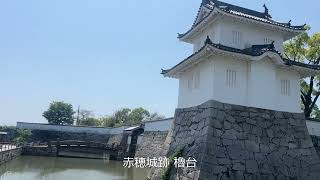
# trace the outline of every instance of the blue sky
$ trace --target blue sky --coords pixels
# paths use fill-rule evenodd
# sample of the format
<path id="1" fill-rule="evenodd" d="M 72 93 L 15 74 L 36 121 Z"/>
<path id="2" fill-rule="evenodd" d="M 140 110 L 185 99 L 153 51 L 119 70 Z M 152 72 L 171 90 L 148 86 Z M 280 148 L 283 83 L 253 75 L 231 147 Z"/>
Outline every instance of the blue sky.
<path id="1" fill-rule="evenodd" d="M 176 37 L 178 33 L 183 33 L 191 26 L 200 4 L 200 0 L 189 1 L 181 0 L 128 0 L 116 1 L 94 0 L 57 0 L 53 1 L 33 0 L 2 0 L 0 6 L 0 124 L 15 125 L 16 121 L 37 122 L 46 122 L 41 113 L 47 109 L 50 102 L 62 100 L 72 104 L 75 108 L 79 105 L 83 108 L 91 110 L 98 116 L 108 114 L 122 107 L 144 107 L 153 112 L 157 112 L 168 117 L 172 116 L 177 103 L 178 81 L 164 78 L 160 75 L 161 68 L 171 67 L 192 53 L 192 46 L 178 41 Z M 267 4 L 274 19 L 285 22 L 292 19 L 294 24 L 300 25 L 306 22 L 312 26 L 314 32 L 320 31 L 319 10 L 320 3 L 315 0 L 294 1 L 284 0 L 227 0 L 225 1 L 263 12 L 262 3 Z"/>

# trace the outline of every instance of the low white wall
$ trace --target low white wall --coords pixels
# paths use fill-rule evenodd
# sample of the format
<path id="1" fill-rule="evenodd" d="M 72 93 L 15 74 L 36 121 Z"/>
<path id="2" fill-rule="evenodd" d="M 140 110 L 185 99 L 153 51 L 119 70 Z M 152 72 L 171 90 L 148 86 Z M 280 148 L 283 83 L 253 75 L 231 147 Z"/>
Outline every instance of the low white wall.
<path id="1" fill-rule="evenodd" d="M 75 133 L 83 133 L 102 134 L 122 134 L 124 129 L 128 127 L 110 128 L 98 127 L 94 127 L 74 126 L 62 126 L 45 124 L 37 123 L 31 123 L 17 122 L 17 126 L 16 127 L 20 129 L 38 130 L 57 131 Z"/>
<path id="2" fill-rule="evenodd" d="M 312 135 L 316 136 L 320 136 L 320 122 L 311 121 L 307 120 L 306 123 L 308 130 L 309 134 Z"/>
<path id="3" fill-rule="evenodd" d="M 104 134 L 112 134 L 114 135 L 123 133 L 124 129 L 128 128 L 128 126 L 126 126 L 115 128 L 94 127 L 78 126 L 64 126 L 45 124 L 37 123 L 33 123 L 17 122 L 17 126 L 16 127 L 20 129 L 38 130 L 57 131 L 64 132 L 79 133 L 83 133 Z M 144 130 L 147 132 L 162 131 L 169 131 L 170 128 L 173 121 L 173 118 L 170 118 L 166 119 L 152 121 L 144 122 L 145 126 Z"/>
<path id="4" fill-rule="evenodd" d="M 147 132 L 164 131 L 169 131 L 169 130 L 174 119 L 173 118 L 169 118 L 167 119 L 157 120 L 153 121 L 149 121 L 145 122 L 145 124 L 144 131 Z"/>

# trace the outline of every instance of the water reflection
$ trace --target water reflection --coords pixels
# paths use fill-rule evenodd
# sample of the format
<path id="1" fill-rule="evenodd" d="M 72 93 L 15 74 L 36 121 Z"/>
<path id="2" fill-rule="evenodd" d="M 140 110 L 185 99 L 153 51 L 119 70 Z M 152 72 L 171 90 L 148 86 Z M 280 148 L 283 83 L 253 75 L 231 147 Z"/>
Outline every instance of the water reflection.
<path id="1" fill-rule="evenodd" d="M 0 166 L 0 180 L 21 180 L 19 179 L 28 180 L 58 180 L 62 179 L 73 180 L 85 180 L 89 179 L 94 180 L 145 180 L 147 173 L 148 169 L 137 169 L 133 168 L 129 169 L 123 168 L 121 162 L 112 161 L 106 162 L 102 160 L 85 159 L 67 158 L 43 157 L 39 157 L 23 156 L 9 163 Z"/>

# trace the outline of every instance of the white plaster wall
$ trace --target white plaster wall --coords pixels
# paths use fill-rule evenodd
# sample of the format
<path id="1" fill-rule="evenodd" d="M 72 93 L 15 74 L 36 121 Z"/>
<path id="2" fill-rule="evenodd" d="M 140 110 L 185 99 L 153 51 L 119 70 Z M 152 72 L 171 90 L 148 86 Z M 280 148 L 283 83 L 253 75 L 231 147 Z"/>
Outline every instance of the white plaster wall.
<path id="1" fill-rule="evenodd" d="M 208 34 L 214 43 L 219 43 L 224 45 L 241 49 L 246 48 L 246 45 L 258 45 L 265 44 L 264 39 L 268 38 L 275 41 L 275 46 L 278 51 L 282 53 L 283 51 L 283 43 L 284 39 L 281 33 L 266 29 L 262 27 L 243 22 L 240 22 L 229 17 L 223 17 L 222 19 L 216 22 L 211 24 L 202 32 L 194 38 L 193 42 L 194 48 L 194 52 L 200 49 L 203 45 Z M 232 33 L 233 29 L 242 33 L 242 42 L 240 46 L 235 46 L 233 43 L 233 37 Z"/>
<path id="2" fill-rule="evenodd" d="M 218 25 L 221 26 L 219 34 L 220 34 L 220 39 L 219 43 L 223 44 L 224 45 L 233 47 L 241 49 L 246 48 L 246 44 L 250 45 L 254 45 L 265 44 L 264 39 L 264 38 L 268 38 L 275 41 L 275 46 L 278 51 L 283 52 L 283 35 L 274 31 L 268 30 L 258 26 L 254 26 L 254 25 L 243 22 L 239 22 L 230 18 L 226 17 L 223 17 L 221 21 L 224 21 Z M 232 32 L 234 30 L 238 31 L 242 33 L 242 42 L 240 46 L 234 46 Z"/>
<path id="3" fill-rule="evenodd" d="M 170 128 L 173 121 L 173 118 L 169 118 L 167 119 L 152 121 L 148 121 L 143 124 L 145 124 L 144 131 L 147 132 L 164 131 L 169 131 L 169 127 Z"/>
<path id="4" fill-rule="evenodd" d="M 277 109 L 275 108 L 276 102 L 276 92 L 278 92 L 276 88 L 276 68 L 274 64 L 269 60 L 264 59 L 257 62 L 252 62 L 251 65 L 250 79 L 248 97 L 249 106 L 262 108 L 269 109 Z"/>
<path id="5" fill-rule="evenodd" d="M 128 145 L 131 144 L 131 136 L 128 136 L 127 143 Z"/>
<path id="6" fill-rule="evenodd" d="M 276 109 L 280 110 L 281 111 L 286 111 L 301 112 L 300 103 L 300 81 L 299 83 L 300 78 L 299 74 L 296 72 L 289 71 L 284 69 L 280 69 L 279 66 L 276 70 L 277 78 L 276 90 L 277 88 L 276 97 Z M 281 95 L 281 79 L 286 79 L 290 81 L 290 96 L 287 96 Z"/>
<path id="7" fill-rule="evenodd" d="M 212 99 L 213 87 L 213 61 L 209 60 L 204 61 L 189 69 L 184 73 L 181 76 L 179 80 L 179 91 L 178 104 L 178 108 L 191 107 L 195 105 L 196 104 L 200 104 L 208 100 L 208 99 Z M 191 91 L 188 87 L 188 81 L 196 71 L 200 71 L 200 85 L 199 89 L 193 89 Z"/>
<path id="8" fill-rule="evenodd" d="M 195 37 L 193 43 L 193 48 L 194 52 L 196 52 L 205 45 L 204 44 L 204 43 L 208 35 L 213 43 L 218 43 L 219 39 L 217 35 L 218 35 L 219 31 L 219 23 L 213 23 L 208 25 L 208 28 L 207 28 L 202 32 Z"/>
<path id="9" fill-rule="evenodd" d="M 307 120 L 306 123 L 308 130 L 309 134 L 312 135 L 316 136 L 320 136 L 320 122 L 311 121 Z"/>
<path id="10" fill-rule="evenodd" d="M 178 108 L 183 108 L 197 106 L 209 100 L 216 100 L 221 102 L 252 107 L 291 112 L 301 112 L 300 108 L 299 89 L 299 75 L 298 73 L 282 69 L 267 58 L 257 61 L 246 61 L 237 59 L 233 59 L 230 57 L 215 56 L 199 63 L 182 74 L 179 79 L 179 89 Z M 188 87 L 188 80 L 196 70 L 200 70 L 200 88 L 195 90 L 190 90 Z M 236 87 L 230 87 L 226 86 L 226 70 L 228 69 L 235 70 L 237 75 Z M 280 86 L 281 79 L 286 79 L 290 80 L 291 91 L 290 96 L 285 96 L 281 95 Z"/>
<path id="11" fill-rule="evenodd" d="M 240 105 L 246 105 L 247 103 L 247 67 L 247 62 L 245 61 L 229 58 L 231 57 L 223 57 L 219 56 L 215 58 L 214 59 L 214 73 L 213 77 L 214 77 L 213 83 L 214 81 L 213 90 L 213 99 L 226 103 L 228 103 Z M 227 69 L 236 71 L 236 86 L 234 87 L 228 87 L 226 83 L 226 73 Z"/>
<path id="12" fill-rule="evenodd" d="M 137 141 L 137 145 L 141 145 L 143 143 L 143 139 L 144 135 L 142 133 L 140 136 L 139 134 Z M 169 127 L 168 128 L 169 130 Z"/>

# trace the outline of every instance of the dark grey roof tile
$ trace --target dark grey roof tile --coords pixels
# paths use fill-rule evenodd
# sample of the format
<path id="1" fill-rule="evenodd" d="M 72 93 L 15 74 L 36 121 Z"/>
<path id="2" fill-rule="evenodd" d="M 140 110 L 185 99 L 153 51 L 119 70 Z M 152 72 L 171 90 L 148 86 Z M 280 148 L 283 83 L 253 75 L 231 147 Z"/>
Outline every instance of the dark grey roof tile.
<path id="1" fill-rule="evenodd" d="M 283 57 L 280 52 L 279 52 L 275 49 L 274 42 L 270 44 L 257 45 L 253 45 L 249 48 L 241 49 L 231 47 L 220 44 L 216 44 L 212 42 L 208 35 L 204 45 L 204 46 L 181 62 L 173 67 L 173 68 L 165 70 L 162 69 L 162 70 L 161 74 L 165 74 L 197 54 L 201 51 L 208 45 L 224 51 L 242 54 L 252 56 L 260 56 L 267 52 L 272 52 L 276 53 L 280 56 L 283 61 L 284 64 L 288 66 L 298 66 L 315 70 L 320 70 L 320 66 L 319 65 L 315 65 L 307 64 L 291 60 Z"/>
<path id="2" fill-rule="evenodd" d="M 212 10 L 211 11 L 211 12 L 216 8 L 228 13 L 242 17 L 262 22 L 282 27 L 294 30 L 306 30 L 305 26 L 306 24 L 299 26 L 292 26 L 290 21 L 287 23 L 283 23 L 272 20 L 272 18 L 266 6 L 264 6 L 265 8 L 265 12 L 260 12 L 245 8 L 227 3 L 216 0 L 203 0 L 200 7 L 195 20 L 191 28 L 187 32 L 182 34 L 178 34 L 178 38 L 182 38 L 183 37 L 191 31 L 195 27 L 203 21 L 206 17 L 210 15 L 210 13 L 202 18 L 201 20 L 197 21 L 199 17 L 200 11 L 202 6 L 206 7 Z"/>

